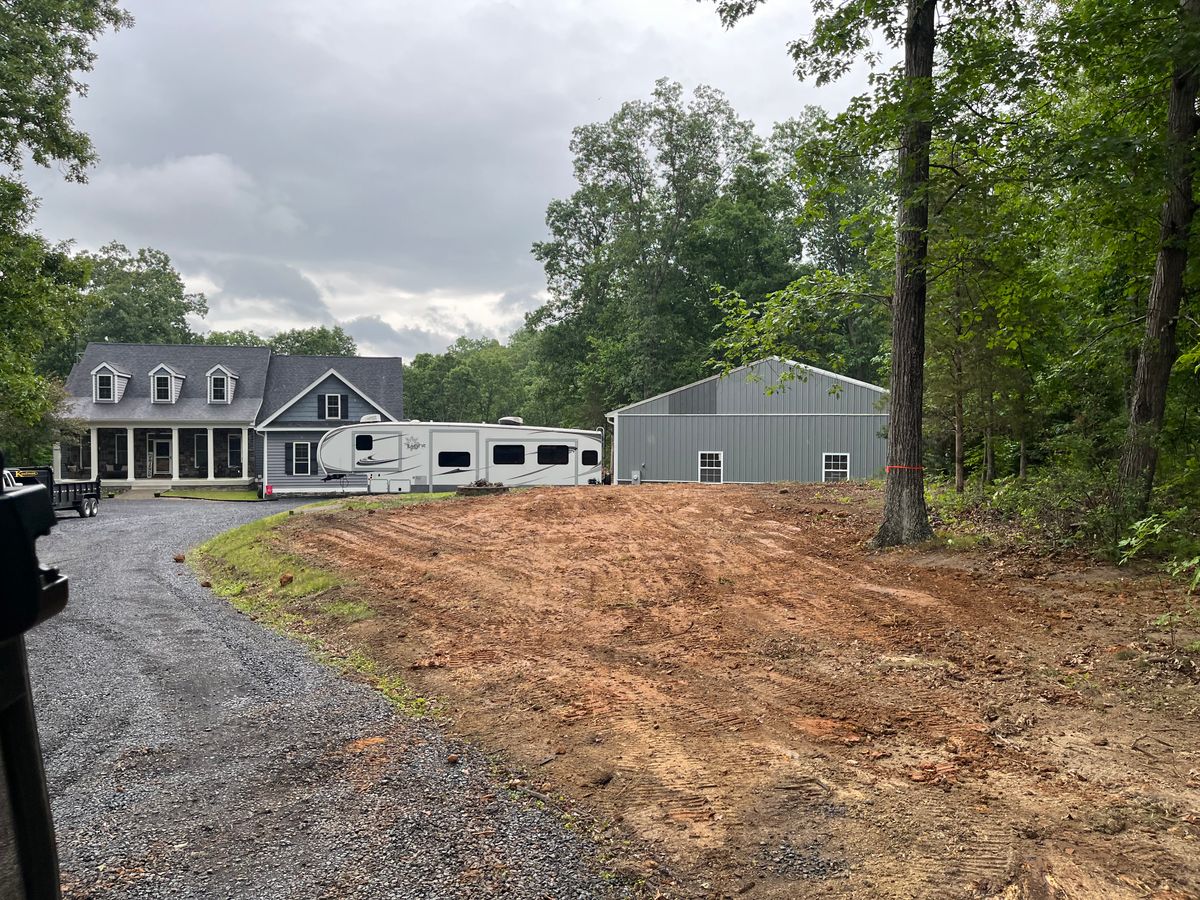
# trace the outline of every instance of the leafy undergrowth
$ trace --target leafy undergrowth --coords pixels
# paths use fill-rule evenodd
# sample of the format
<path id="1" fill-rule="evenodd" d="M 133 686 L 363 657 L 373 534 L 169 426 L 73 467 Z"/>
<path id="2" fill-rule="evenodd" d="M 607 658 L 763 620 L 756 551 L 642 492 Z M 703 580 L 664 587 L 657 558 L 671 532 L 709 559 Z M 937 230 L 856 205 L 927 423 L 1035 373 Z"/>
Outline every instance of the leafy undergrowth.
<path id="1" fill-rule="evenodd" d="M 382 665 L 338 634 L 343 628 L 372 619 L 377 614 L 369 604 L 349 593 L 351 588 L 338 576 L 314 567 L 280 547 L 279 533 L 296 521 L 293 517 L 340 510 L 368 511 L 439 500 L 451 496 L 445 493 L 382 498 L 326 501 L 269 516 L 224 532 L 201 545 L 187 557 L 194 570 L 206 579 L 216 595 L 228 600 L 240 611 L 276 631 L 304 644 L 321 662 L 372 685 L 400 711 L 419 718 L 436 713 L 435 703 L 414 693 L 398 673 Z"/>

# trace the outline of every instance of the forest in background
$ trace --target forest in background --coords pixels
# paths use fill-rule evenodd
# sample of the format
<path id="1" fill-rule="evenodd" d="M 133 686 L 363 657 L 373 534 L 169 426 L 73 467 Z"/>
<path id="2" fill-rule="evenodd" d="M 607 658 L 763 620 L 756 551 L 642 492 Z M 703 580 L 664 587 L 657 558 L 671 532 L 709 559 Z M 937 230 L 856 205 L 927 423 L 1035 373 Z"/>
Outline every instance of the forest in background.
<path id="1" fill-rule="evenodd" d="M 1136 552 L 1155 544 L 1192 563 L 1200 494 L 1200 338 L 1194 192 L 1197 62 L 1200 58 L 1200 0 L 1070 0 L 896 0 L 888 3 L 815 1 L 813 32 L 789 46 L 799 76 L 819 84 L 839 78 L 865 59 L 873 71 L 861 94 L 839 115 L 811 107 L 767 131 L 741 118 L 719 90 L 659 80 L 649 98 L 628 101 L 608 120 L 578 127 L 570 138 L 578 188 L 547 207 L 547 237 L 531 249 L 545 269 L 549 299 L 507 342 L 462 338 L 442 354 L 420 354 L 406 367 L 407 416 L 488 421 L 510 413 L 550 425 L 597 427 L 612 408 L 773 353 L 893 387 L 897 314 L 921 325 L 918 356 L 906 330 L 905 361 L 918 360 L 919 388 L 917 459 L 935 483 L 962 495 L 961 509 L 1015 516 L 1064 540 Z M 112 1 L 92 0 L 70 8 L 56 42 L 52 17 L 14 13 L 4 27 L 32 49 L 28 65 L 0 70 L 7 97 L 31 100 L 0 125 L 0 156 L 13 174 L 0 180 L 1 433 L 9 453 L 36 454 L 72 426 L 55 416 L 69 363 L 87 339 L 253 342 L 259 337 L 237 332 L 196 335 L 186 321 L 205 312 L 204 297 L 187 293 L 165 253 L 111 245 L 92 255 L 49 244 L 30 228 L 35 201 L 16 177 L 28 158 L 81 180 L 95 153 L 66 113 L 92 60 L 91 37 L 129 21 Z M 274 337 L 293 352 L 355 352 L 341 329 L 325 328 Z M 719 0 L 716 10 L 731 28 L 761 0 Z M 1120 492 L 1131 468 L 1154 492 L 1129 504 Z M 885 42 L 905 60 L 888 66 L 871 48 Z M 58 3 L 24 0 L 25 13 Z"/>
<path id="2" fill-rule="evenodd" d="M 922 461 L 934 491 L 948 491 L 943 514 L 1011 516 L 1061 542 L 1099 546 L 1124 555 L 1165 548 L 1199 578 L 1196 507 L 1200 505 L 1200 326 L 1194 304 L 1200 277 L 1194 211 L 1196 65 L 1200 58 L 1200 5 L 1179 2 L 909 3 L 818 5 L 814 35 L 791 46 L 800 75 L 831 81 L 866 51 L 862 35 L 874 27 L 903 49 L 916 17 L 940 11 L 935 76 L 906 84 L 903 64 L 876 72 L 869 90 L 836 117 L 813 107 L 765 132 L 738 116 L 720 92 L 703 86 L 687 96 L 678 84 L 662 79 L 649 100 L 629 101 L 609 120 L 576 128 L 571 142 L 578 190 L 547 208 L 548 238 L 532 248 L 545 269 L 550 298 L 507 343 L 461 339 L 444 353 L 418 355 L 407 370 L 410 415 L 486 421 L 508 413 L 551 424 L 598 427 L 608 410 L 773 353 L 888 386 L 897 247 L 898 131 L 915 115 L 930 125 L 928 180 L 919 191 L 928 207 Z M 1146 385 L 1163 366 L 1161 428 L 1151 418 L 1138 427 L 1157 453 L 1149 502 L 1122 497 L 1118 464 L 1131 442 L 1130 405 L 1147 404 Z M 1164 267 L 1181 266 L 1176 312 L 1163 309 Z M 729 25 L 753 11 L 756 1 L 717 4 Z"/>

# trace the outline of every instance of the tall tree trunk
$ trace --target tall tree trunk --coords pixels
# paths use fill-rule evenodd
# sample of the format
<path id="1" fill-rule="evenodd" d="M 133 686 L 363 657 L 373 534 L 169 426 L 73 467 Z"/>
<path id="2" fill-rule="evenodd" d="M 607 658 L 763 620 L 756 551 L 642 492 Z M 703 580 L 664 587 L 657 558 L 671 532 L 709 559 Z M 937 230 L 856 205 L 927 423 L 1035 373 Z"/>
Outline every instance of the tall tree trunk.
<path id="1" fill-rule="evenodd" d="M 1135 515 L 1144 514 L 1149 504 L 1158 456 L 1157 442 L 1164 418 L 1170 373 L 1178 355 L 1176 329 L 1184 287 L 1184 277 L 1188 262 L 1188 245 L 1196 208 L 1193 186 L 1197 129 L 1196 104 L 1200 73 L 1196 59 L 1178 56 L 1171 81 L 1168 115 L 1168 145 L 1167 197 L 1161 211 L 1159 248 L 1148 300 L 1145 331 L 1137 361 L 1128 427 L 1120 463 L 1121 496 Z M 1182 31 L 1193 32 L 1200 26 L 1200 0 L 1182 0 L 1180 7 Z"/>
<path id="2" fill-rule="evenodd" d="M 925 351 L 926 265 L 928 244 L 930 156 L 936 0 L 908 0 L 905 46 L 905 111 L 898 158 L 897 254 L 892 314 L 891 392 L 888 437 L 888 463 L 883 519 L 872 545 L 882 547 L 918 542 L 932 537 L 923 490 L 923 372 Z"/>
<path id="3" fill-rule="evenodd" d="M 965 490 L 965 408 L 964 369 L 961 348 L 956 348 L 953 355 L 954 379 L 954 455 L 955 487 L 957 494 L 963 494 Z"/>
<path id="4" fill-rule="evenodd" d="M 985 441 L 984 484 L 989 485 L 994 483 L 996 474 L 995 455 L 995 409 L 994 402 L 995 394 L 989 376 L 988 381 L 987 406 L 987 431 Z"/>

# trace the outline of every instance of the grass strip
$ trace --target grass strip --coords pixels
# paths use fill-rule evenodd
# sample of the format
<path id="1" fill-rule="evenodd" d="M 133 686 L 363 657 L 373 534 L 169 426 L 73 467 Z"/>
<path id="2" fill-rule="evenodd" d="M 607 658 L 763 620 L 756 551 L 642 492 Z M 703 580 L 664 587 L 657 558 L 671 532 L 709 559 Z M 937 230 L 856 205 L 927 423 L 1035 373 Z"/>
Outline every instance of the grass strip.
<path id="1" fill-rule="evenodd" d="M 393 508 L 397 506 L 445 499 L 453 494 L 430 494 L 376 499 L 339 500 L 315 504 L 271 515 L 226 531 L 195 548 L 187 557 L 194 571 L 208 580 L 214 593 L 230 602 L 235 608 L 273 630 L 303 644 L 321 662 L 343 673 L 368 682 L 398 710 L 413 717 L 426 717 L 436 712 L 436 701 L 417 695 L 399 674 L 384 667 L 356 646 L 335 643 L 324 632 L 320 618 L 343 625 L 370 619 L 375 611 L 365 602 L 336 594 L 321 603 L 321 595 L 349 585 L 345 579 L 281 549 L 275 533 L 296 513 Z"/>
<path id="2" fill-rule="evenodd" d="M 162 497 L 223 501 L 244 502 L 259 502 L 261 499 L 256 491 L 240 489 L 206 488 L 172 488 L 160 493 Z"/>

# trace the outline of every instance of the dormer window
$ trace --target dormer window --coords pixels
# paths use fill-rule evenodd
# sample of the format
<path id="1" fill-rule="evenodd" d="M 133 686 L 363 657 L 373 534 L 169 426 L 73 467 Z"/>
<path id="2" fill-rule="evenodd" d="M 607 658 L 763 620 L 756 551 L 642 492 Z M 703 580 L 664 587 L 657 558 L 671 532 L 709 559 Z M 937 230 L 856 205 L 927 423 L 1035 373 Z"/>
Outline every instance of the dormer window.
<path id="1" fill-rule="evenodd" d="M 153 403 L 175 403 L 179 396 L 185 376 L 178 373 L 165 364 L 161 364 L 149 373 L 151 381 L 151 399 Z"/>
<path id="2" fill-rule="evenodd" d="M 102 363 L 91 371 L 93 387 L 93 401 L 97 403 L 119 403 L 129 380 L 130 376 L 121 372 L 109 363 Z"/>
<path id="3" fill-rule="evenodd" d="M 206 373 L 208 381 L 208 403 L 213 404 L 227 404 L 233 401 L 238 375 L 223 365 L 218 364 Z"/>

